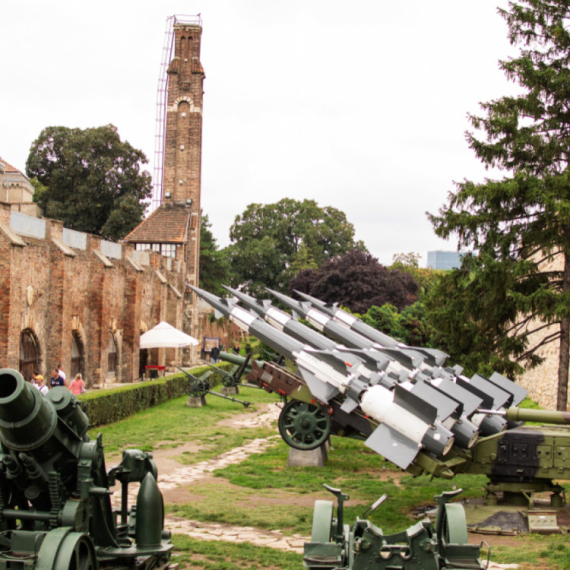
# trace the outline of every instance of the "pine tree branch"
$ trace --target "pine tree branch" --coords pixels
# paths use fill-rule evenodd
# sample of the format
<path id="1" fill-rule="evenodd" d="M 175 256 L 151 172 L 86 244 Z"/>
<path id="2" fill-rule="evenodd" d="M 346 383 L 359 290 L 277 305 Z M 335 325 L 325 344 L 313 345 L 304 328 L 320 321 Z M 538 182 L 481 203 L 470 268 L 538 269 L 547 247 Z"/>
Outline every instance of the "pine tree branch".
<path id="1" fill-rule="evenodd" d="M 536 352 L 539 348 L 557 340 L 560 336 L 560 331 L 544 338 L 541 342 L 531 349 L 527 351 L 520 356 L 516 358 L 516 362 L 519 362 L 524 359 L 529 358 L 527 357 Z"/>

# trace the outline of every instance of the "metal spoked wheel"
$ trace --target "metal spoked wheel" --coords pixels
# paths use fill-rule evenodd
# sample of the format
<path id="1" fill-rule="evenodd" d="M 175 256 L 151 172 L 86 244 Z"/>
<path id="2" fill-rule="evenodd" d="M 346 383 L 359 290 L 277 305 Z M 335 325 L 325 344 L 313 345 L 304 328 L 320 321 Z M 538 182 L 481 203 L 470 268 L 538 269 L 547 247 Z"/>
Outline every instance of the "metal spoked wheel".
<path id="1" fill-rule="evenodd" d="M 222 379 L 222 385 L 227 388 L 231 388 L 235 387 L 239 384 L 239 380 L 235 378 L 232 376 L 224 376 Z"/>
<path id="2" fill-rule="evenodd" d="M 278 425 L 280 433 L 284 441 L 291 447 L 304 451 L 315 449 L 324 444 L 330 435 L 331 427 L 331 422 L 330 415 L 318 405 L 299 401 L 300 400 L 290 400 L 283 408 L 279 417 Z"/>
<path id="3" fill-rule="evenodd" d="M 189 379 L 186 384 L 185 391 L 188 396 L 198 398 L 206 395 L 210 388 L 208 380 L 193 379 Z"/>

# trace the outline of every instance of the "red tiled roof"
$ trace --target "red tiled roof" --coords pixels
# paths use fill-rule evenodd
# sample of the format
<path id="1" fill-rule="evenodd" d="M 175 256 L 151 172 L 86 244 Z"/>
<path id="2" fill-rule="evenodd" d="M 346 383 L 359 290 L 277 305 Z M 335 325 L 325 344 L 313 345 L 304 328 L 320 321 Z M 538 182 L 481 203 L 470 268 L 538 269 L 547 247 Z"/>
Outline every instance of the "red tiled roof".
<path id="1" fill-rule="evenodd" d="M 185 242 L 191 214 L 191 209 L 183 203 L 176 203 L 172 204 L 163 204 L 138 225 L 135 229 L 124 238 L 125 241 L 136 243 L 183 243 Z"/>
<path id="2" fill-rule="evenodd" d="M 0 158 L 0 162 L 2 162 L 5 166 L 5 172 L 13 172 L 18 173 L 27 178 L 25 174 L 11 165 L 1 157 Z"/>

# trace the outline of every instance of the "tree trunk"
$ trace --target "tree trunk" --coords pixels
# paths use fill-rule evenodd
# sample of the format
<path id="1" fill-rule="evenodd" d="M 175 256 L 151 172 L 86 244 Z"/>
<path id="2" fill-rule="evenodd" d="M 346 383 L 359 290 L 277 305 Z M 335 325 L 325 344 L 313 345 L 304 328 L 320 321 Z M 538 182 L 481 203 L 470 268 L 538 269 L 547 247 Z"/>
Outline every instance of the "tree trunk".
<path id="1" fill-rule="evenodd" d="M 568 402 L 568 385 L 570 358 L 570 319 L 566 317 L 561 319 L 558 379 L 558 387 L 557 410 L 566 411 Z M 568 293 L 570 290 L 570 254 L 565 251 L 564 258 L 564 271 L 562 289 L 563 293 Z"/>

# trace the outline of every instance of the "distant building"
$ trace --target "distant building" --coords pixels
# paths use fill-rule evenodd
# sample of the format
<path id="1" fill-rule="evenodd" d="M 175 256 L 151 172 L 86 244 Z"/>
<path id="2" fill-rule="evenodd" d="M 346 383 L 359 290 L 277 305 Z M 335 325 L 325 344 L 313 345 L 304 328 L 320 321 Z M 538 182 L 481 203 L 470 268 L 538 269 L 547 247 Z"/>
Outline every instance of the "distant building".
<path id="1" fill-rule="evenodd" d="M 459 252 L 449 251 L 432 251 L 428 252 L 427 263 L 428 268 L 439 270 L 450 270 L 461 266 L 461 259 L 463 254 Z"/>
<path id="2" fill-rule="evenodd" d="M 24 174 L 0 157 L 0 201 L 10 205 L 11 210 L 27 215 L 35 217 L 41 217 L 43 212 L 33 200 L 34 189 L 29 180 Z"/>

